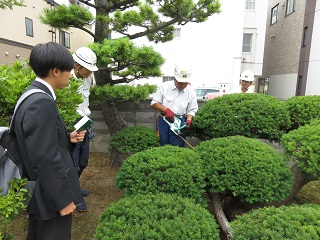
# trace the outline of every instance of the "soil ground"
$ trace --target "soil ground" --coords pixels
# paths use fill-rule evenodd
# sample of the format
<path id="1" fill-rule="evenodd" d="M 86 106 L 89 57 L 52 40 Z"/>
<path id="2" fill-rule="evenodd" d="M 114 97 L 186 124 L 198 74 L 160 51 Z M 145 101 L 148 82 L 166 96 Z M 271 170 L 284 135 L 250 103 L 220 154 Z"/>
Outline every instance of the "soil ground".
<path id="1" fill-rule="evenodd" d="M 77 240 L 92 240 L 95 232 L 95 228 L 98 222 L 99 217 L 106 208 L 112 203 L 117 202 L 120 198 L 124 196 L 124 191 L 117 189 L 115 185 L 115 176 L 120 167 L 114 167 L 110 166 L 108 153 L 91 153 L 88 167 L 84 171 L 80 179 L 81 187 L 90 191 L 89 197 L 84 197 L 88 208 L 87 212 L 80 213 L 76 212 L 73 217 L 72 239 Z M 8 232 L 13 234 L 16 240 L 25 240 L 27 231 L 28 217 L 26 213 L 21 213 L 15 221 L 11 222 L 9 226 Z"/>
<path id="2" fill-rule="evenodd" d="M 114 167 L 109 164 L 109 155 L 106 153 L 90 153 L 90 158 L 88 167 L 81 176 L 80 181 L 82 188 L 90 191 L 89 197 L 84 198 L 88 207 L 88 211 L 83 213 L 76 212 L 73 217 L 72 240 L 93 240 L 93 237 L 98 220 L 103 211 L 111 204 L 116 202 L 124 196 L 124 191 L 117 189 L 115 185 L 115 178 L 119 167 Z M 303 187 L 295 199 L 295 203 L 301 204 L 313 202 L 314 203 L 320 204 L 320 181 L 314 181 Z M 26 213 L 22 213 L 17 218 L 8 225 L 8 232 L 14 235 L 15 240 L 25 240 L 27 231 L 28 218 Z"/>

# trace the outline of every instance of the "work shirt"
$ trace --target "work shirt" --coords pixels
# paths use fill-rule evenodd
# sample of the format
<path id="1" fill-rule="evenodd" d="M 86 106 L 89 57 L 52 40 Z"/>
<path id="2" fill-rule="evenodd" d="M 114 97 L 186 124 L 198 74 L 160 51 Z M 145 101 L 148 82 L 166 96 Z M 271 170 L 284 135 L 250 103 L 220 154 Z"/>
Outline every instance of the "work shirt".
<path id="1" fill-rule="evenodd" d="M 91 112 L 89 108 L 89 103 L 90 87 L 92 86 L 93 82 L 93 74 L 92 74 L 87 78 L 83 79 L 82 84 L 79 86 L 78 91 L 82 96 L 83 102 L 77 106 L 77 112 L 78 113 L 82 116 L 88 116 L 92 113 Z M 75 74 L 73 69 L 71 72 L 72 76 L 78 79 Z"/>
<path id="2" fill-rule="evenodd" d="M 176 87 L 174 81 L 168 81 L 159 86 L 157 92 L 153 96 L 153 100 L 152 98 L 151 105 L 156 103 L 160 103 L 164 106 L 171 109 L 176 115 L 190 115 L 194 116 L 198 110 L 198 105 L 196 97 L 196 92 L 189 84 L 185 89 L 181 91 Z"/>
<path id="3" fill-rule="evenodd" d="M 233 90 L 229 93 L 242 93 L 244 92 L 242 92 L 241 87 L 237 87 L 234 89 L 231 89 Z M 253 91 L 251 88 L 247 88 L 249 89 L 245 92 L 244 93 L 250 93 L 254 93 L 254 89 Z"/>

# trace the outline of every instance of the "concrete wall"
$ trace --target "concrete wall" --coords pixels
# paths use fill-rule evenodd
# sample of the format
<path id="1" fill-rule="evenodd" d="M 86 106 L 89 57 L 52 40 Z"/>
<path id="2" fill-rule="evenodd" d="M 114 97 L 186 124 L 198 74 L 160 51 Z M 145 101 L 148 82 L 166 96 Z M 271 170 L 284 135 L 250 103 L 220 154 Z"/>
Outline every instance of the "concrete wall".
<path id="1" fill-rule="evenodd" d="M 117 108 L 121 115 L 123 119 L 127 122 L 129 126 L 145 126 L 150 128 L 156 130 L 156 119 L 159 113 L 153 109 L 152 109 L 150 105 L 151 101 L 147 100 L 137 104 L 132 101 L 119 102 L 117 105 Z M 96 137 L 91 141 L 90 150 L 92 152 L 109 152 L 108 150 L 110 135 L 108 128 L 104 120 L 102 112 L 98 109 L 92 111 L 91 117 L 94 122 L 93 126 Z M 199 143 L 198 139 L 194 138 L 187 138 L 186 140 L 193 146 Z M 204 102 L 203 100 L 199 100 L 198 102 L 199 108 Z"/>

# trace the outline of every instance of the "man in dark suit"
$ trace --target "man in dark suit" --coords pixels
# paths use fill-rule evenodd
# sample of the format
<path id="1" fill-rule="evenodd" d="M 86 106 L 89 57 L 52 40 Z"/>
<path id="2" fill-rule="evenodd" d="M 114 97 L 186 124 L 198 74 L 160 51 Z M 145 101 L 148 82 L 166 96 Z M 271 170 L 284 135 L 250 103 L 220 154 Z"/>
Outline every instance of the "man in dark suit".
<path id="1" fill-rule="evenodd" d="M 14 121 L 14 126 L 21 155 L 25 164 L 31 163 L 33 172 L 36 177 L 36 182 L 32 197 L 27 209 L 29 216 L 29 224 L 27 240 L 71 240 L 72 213 L 76 210 L 76 204 L 75 200 L 80 192 L 79 178 L 70 153 L 72 143 L 82 142 L 85 132 L 78 133 L 75 131 L 68 133 L 65 125 L 58 111 L 55 101 L 55 89 L 62 89 L 68 85 L 74 65 L 73 57 L 65 47 L 56 43 L 51 42 L 44 44 L 37 44 L 32 50 L 30 56 L 30 65 L 37 77 L 28 89 L 32 89 L 37 88 L 42 90 L 46 93 L 35 93 L 28 97 L 20 106 L 16 113 Z"/>

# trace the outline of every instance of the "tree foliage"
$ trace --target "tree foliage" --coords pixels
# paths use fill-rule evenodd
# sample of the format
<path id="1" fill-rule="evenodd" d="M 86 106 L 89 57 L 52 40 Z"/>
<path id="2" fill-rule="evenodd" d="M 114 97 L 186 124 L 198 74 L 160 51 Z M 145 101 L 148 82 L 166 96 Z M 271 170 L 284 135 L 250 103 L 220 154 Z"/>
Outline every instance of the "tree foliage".
<path id="1" fill-rule="evenodd" d="M 285 100 L 283 104 L 284 104 L 284 107 L 288 110 L 292 124 L 290 130 L 296 129 L 306 124 L 309 124 L 312 120 L 320 118 L 320 96 L 315 95 L 313 96 L 294 96 Z"/>
<path id="2" fill-rule="evenodd" d="M 295 162 L 301 170 L 311 175 L 317 179 L 320 175 L 320 134 L 320 124 L 319 120 L 303 126 L 301 126 L 297 129 L 293 130 L 282 136 L 281 140 L 281 144 L 285 151 L 286 156 L 290 159 L 294 160 Z"/>
<path id="3" fill-rule="evenodd" d="M 292 188 L 293 177 L 288 166 L 276 151 L 270 146 L 258 140 L 248 138 L 241 136 L 230 136 L 232 137 L 218 138 L 202 142 L 194 148 L 196 153 L 201 159 L 206 178 L 208 181 L 207 185 L 210 186 L 210 192 L 215 193 L 219 193 L 223 196 L 228 195 L 238 198 L 245 202 L 252 203 L 262 202 L 266 203 L 283 200 L 290 192 Z"/>
<path id="4" fill-rule="evenodd" d="M 0 91 L 0 124 L 3 126 L 8 126 L 8 121 L 9 117 L 13 114 L 14 108 L 19 98 L 22 94 L 36 77 L 32 70 L 28 65 L 28 61 L 20 62 L 17 61 L 10 66 L 8 65 L 0 65 L 0 89 L 6 89 L 6 91 Z M 76 111 L 76 107 L 83 101 L 81 94 L 78 93 L 78 88 L 80 84 L 79 80 L 72 78 L 70 82 L 69 86 L 61 90 L 57 89 L 55 93 L 57 97 L 56 102 L 60 113 L 65 123 L 70 130 L 73 130 L 73 124 L 79 115 Z"/>
<path id="5" fill-rule="evenodd" d="M 278 208 L 272 207 L 256 209 L 239 217 L 231 223 L 235 240 L 262 239 L 274 239 L 289 240 L 293 239 L 297 240 L 316 239 L 320 239 L 320 209 L 319 205 L 313 204 L 306 204 L 304 205 L 298 205 L 282 206 Z"/>
<path id="6" fill-rule="evenodd" d="M 185 148 L 180 148 L 176 146 L 168 146 L 152 148 L 132 155 L 125 160 L 116 176 L 116 184 L 118 188 L 126 190 L 126 195 L 132 195 L 140 193 L 145 194 L 149 192 L 156 193 L 162 192 L 169 193 L 175 193 L 183 197 L 193 198 L 199 203 L 206 205 L 203 195 L 205 186 L 204 175 L 202 171 L 199 159 L 192 150 Z"/>
<path id="7" fill-rule="evenodd" d="M 96 10 L 96 17 L 94 20 L 92 15 L 87 9 L 77 5 L 73 5 L 67 6 L 63 5 L 49 9 L 44 10 L 40 18 L 43 23 L 61 29 L 67 29 L 71 26 L 85 31 L 94 37 L 94 42 L 98 44 L 97 47 L 92 46 L 98 56 L 99 65 L 99 72 L 96 76 L 98 85 L 103 85 L 107 83 L 112 85 L 121 82 L 127 82 L 142 78 L 147 78 L 153 76 L 161 76 L 160 67 L 164 61 L 160 56 L 153 52 L 151 47 L 134 48 L 130 43 L 123 44 L 123 37 L 131 40 L 146 36 L 150 41 L 157 42 L 165 42 L 173 40 L 173 24 L 184 25 L 190 22 L 200 23 L 206 21 L 208 17 L 216 13 L 220 12 L 220 2 L 217 0 L 199 0 L 201 1 L 183 0 L 172 1 L 162 0 L 156 1 L 152 0 L 142 1 L 133 0 L 125 1 L 95 1 L 95 3 L 83 0 L 78 1 Z M 91 31 L 87 26 L 95 22 L 95 32 Z M 121 77 L 118 81 L 114 81 L 113 76 Z"/>
<path id="8" fill-rule="evenodd" d="M 99 220 L 94 239 L 101 240 L 114 239 L 131 240 L 146 239 L 144 240 L 164 239 L 168 240 L 185 239 L 201 240 L 206 239 L 219 239 L 219 229 L 217 224 L 209 211 L 204 208 L 193 200 L 179 196 L 175 194 L 166 194 L 164 193 L 154 194 L 149 193 L 145 195 L 140 194 L 124 198 L 107 208 L 102 214 Z"/>
<path id="9" fill-rule="evenodd" d="M 24 0 L 0 0 L 0 9 L 4 9 L 8 8 L 8 9 L 12 10 L 14 6 L 18 6 L 22 7 L 26 6 L 24 4 Z"/>
<path id="10" fill-rule="evenodd" d="M 145 126 L 130 126 L 132 127 L 125 128 L 121 130 L 116 132 L 111 138 L 109 143 L 109 147 L 108 147 L 110 151 L 115 150 L 119 151 L 121 153 L 134 153 L 142 151 L 154 147 L 160 147 L 157 132 Z"/>
<path id="11" fill-rule="evenodd" d="M 240 135 L 253 138 L 260 138 L 279 141 L 281 137 L 290 127 L 290 120 L 288 111 L 283 106 L 282 102 L 273 96 L 261 94 L 246 94 L 238 93 L 236 94 L 227 94 L 221 97 L 216 98 L 205 103 L 200 107 L 193 121 L 192 130 L 191 134 L 202 140 L 208 140 L 213 138 Z"/>

